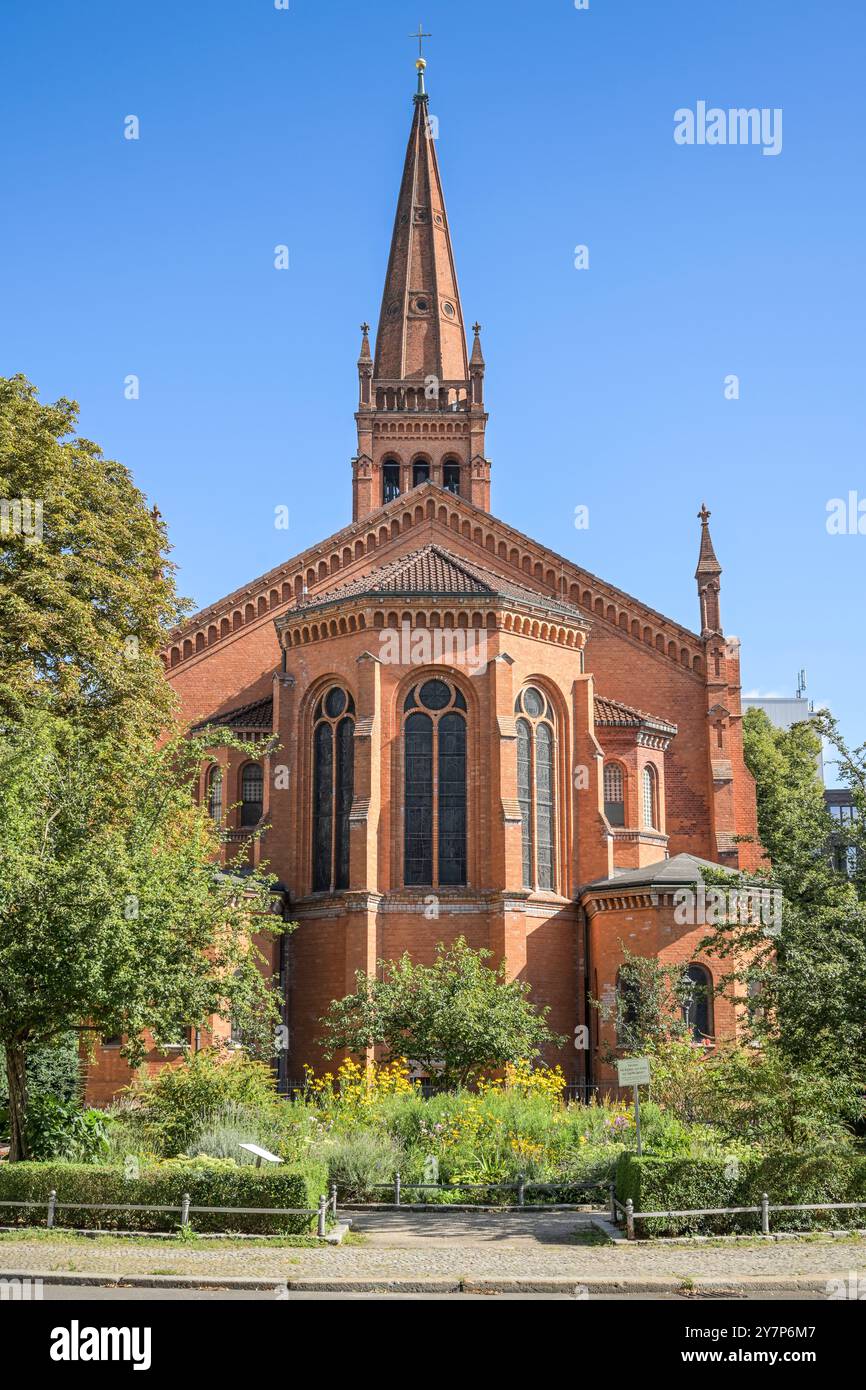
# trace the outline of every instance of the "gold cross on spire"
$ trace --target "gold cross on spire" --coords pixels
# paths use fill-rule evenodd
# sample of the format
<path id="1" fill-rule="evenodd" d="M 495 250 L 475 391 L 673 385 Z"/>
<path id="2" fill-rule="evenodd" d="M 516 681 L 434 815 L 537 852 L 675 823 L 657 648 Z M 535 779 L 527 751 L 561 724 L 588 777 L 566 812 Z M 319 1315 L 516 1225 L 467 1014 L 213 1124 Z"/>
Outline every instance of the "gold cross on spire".
<path id="1" fill-rule="evenodd" d="M 431 37 L 432 35 L 423 31 L 423 24 L 419 21 L 418 31 L 409 36 L 410 37 L 418 40 L 419 48 L 419 58 L 423 59 L 423 37 Z"/>

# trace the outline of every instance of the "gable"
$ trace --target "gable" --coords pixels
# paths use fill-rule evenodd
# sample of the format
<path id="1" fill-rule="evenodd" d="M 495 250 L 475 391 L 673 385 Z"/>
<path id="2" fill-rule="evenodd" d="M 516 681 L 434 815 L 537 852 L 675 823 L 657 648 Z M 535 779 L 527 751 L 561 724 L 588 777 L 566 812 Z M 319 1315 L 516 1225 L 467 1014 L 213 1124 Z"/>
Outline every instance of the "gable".
<path id="1" fill-rule="evenodd" d="M 176 630 L 163 652 L 168 672 L 197 660 L 207 651 L 230 644 L 241 633 L 272 623 L 276 617 L 342 583 L 351 583 L 372 570 L 421 548 L 426 543 L 439 543 L 471 563 L 490 566 L 543 600 L 566 601 L 598 624 L 690 673 L 699 674 L 704 670 L 703 642 L 697 635 L 458 496 L 428 482 L 398 498 L 196 614 Z"/>

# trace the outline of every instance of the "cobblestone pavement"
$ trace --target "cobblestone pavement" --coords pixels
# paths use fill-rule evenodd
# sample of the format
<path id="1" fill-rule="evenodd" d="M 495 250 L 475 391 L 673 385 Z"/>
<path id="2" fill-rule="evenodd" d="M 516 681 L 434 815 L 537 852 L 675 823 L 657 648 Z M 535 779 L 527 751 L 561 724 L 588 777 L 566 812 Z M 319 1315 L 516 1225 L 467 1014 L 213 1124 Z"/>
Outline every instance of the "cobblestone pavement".
<path id="1" fill-rule="evenodd" d="M 409 1214 L 398 1222 L 364 1219 L 369 1231 L 365 1245 L 313 1248 L 280 1248 L 263 1246 L 185 1245 L 168 1241 L 132 1240 L 122 1246 L 85 1240 L 14 1239 L 0 1242 L 0 1272 L 63 1271 L 121 1277 L 125 1275 L 183 1275 L 272 1278 L 276 1281 L 307 1279 L 323 1280 L 471 1278 L 609 1280 L 656 1279 L 734 1281 L 741 1278 L 780 1277 L 845 1277 L 858 1271 L 866 1279 L 866 1237 L 847 1239 L 830 1238 L 760 1243 L 593 1245 L 568 1244 L 569 1233 L 586 1224 L 580 1217 L 553 1220 L 549 1215 L 533 1219 L 507 1219 L 485 1218 L 448 1216 L 449 1230 L 437 1229 L 428 1239 L 412 1234 Z"/>

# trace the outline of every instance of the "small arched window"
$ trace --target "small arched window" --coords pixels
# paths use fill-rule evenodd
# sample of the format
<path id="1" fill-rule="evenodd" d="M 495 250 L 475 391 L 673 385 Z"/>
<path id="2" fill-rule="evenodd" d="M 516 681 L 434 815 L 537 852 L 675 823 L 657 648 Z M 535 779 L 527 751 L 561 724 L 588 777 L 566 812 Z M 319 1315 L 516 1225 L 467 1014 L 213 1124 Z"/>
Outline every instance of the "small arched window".
<path id="1" fill-rule="evenodd" d="M 622 766 L 617 763 L 605 763 L 604 770 L 604 803 L 605 815 L 610 824 L 616 826 L 625 826 L 624 783 Z"/>
<path id="2" fill-rule="evenodd" d="M 241 780 L 241 811 L 240 822 L 242 827 L 256 826 L 262 817 L 263 807 L 263 771 L 260 765 L 251 763 L 246 765 L 243 770 Z"/>
<path id="3" fill-rule="evenodd" d="M 647 764 L 642 771 L 643 824 L 646 829 L 659 829 L 657 786 L 657 778 L 655 769 Z"/>
<path id="4" fill-rule="evenodd" d="M 690 1029 L 695 1040 L 700 1041 L 713 1035 L 713 991 L 712 978 L 708 969 L 698 964 L 691 964 L 685 972 L 685 979 L 690 988 L 682 1010 L 684 1021 Z"/>
<path id="5" fill-rule="evenodd" d="M 353 795 L 354 761 L 354 704 L 350 695 L 339 686 L 332 686 L 317 703 L 314 714 L 313 741 L 313 892 L 343 890 L 349 886 L 349 817 Z"/>
<path id="6" fill-rule="evenodd" d="M 430 466 L 428 462 L 418 460 L 413 465 L 413 487 L 416 487 L 428 481 L 430 476 Z"/>
<path id="7" fill-rule="evenodd" d="M 530 889 L 554 892 L 556 875 L 555 832 L 556 819 L 555 796 L 555 729 L 553 712 L 548 699 L 535 687 L 531 686 L 522 691 L 516 702 L 517 724 L 518 798 L 521 813 L 523 886 Z"/>
<path id="8" fill-rule="evenodd" d="M 466 767 L 467 747 L 466 702 L 461 690 L 447 681 L 435 677 L 411 689 L 404 702 L 404 883 L 408 886 L 464 886 L 467 882 L 467 788 Z"/>
<path id="9" fill-rule="evenodd" d="M 638 979 L 634 974 L 618 971 L 616 979 L 616 1023 L 617 1045 L 629 1047 L 636 1045 L 637 1040 L 635 1036 L 640 1019 L 641 991 Z"/>
<path id="10" fill-rule="evenodd" d="M 400 463 L 393 459 L 387 459 L 382 466 L 383 505 L 390 502 L 400 495 Z"/>
<path id="11" fill-rule="evenodd" d="M 450 460 L 443 465 L 443 486 L 445 490 L 457 495 L 460 493 L 460 464 Z"/>
<path id="12" fill-rule="evenodd" d="M 223 778 L 222 770 L 219 765 L 215 764 L 209 770 L 207 778 L 207 798 L 208 812 L 212 820 L 218 825 L 222 822 L 223 806 L 223 798 L 222 794 Z"/>

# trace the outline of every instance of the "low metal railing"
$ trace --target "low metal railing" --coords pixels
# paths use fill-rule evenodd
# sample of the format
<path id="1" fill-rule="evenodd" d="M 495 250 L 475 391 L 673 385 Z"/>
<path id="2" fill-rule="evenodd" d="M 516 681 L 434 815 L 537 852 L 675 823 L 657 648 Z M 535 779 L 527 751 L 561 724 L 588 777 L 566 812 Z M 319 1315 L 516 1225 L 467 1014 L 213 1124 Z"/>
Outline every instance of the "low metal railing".
<path id="1" fill-rule="evenodd" d="M 657 1219 L 682 1219 L 694 1217 L 740 1215 L 754 1215 L 760 1218 L 762 1236 L 770 1236 L 770 1216 L 772 1212 L 801 1211 L 866 1210 L 866 1202 L 781 1204 L 771 1203 L 768 1194 L 763 1193 L 759 1205 L 751 1206 L 640 1212 L 634 1210 L 633 1199 L 629 1198 L 623 1204 L 613 1194 L 611 1200 L 612 1219 L 616 1220 L 621 1216 L 625 1223 L 627 1238 L 631 1240 L 635 1239 L 635 1222 Z"/>
<path id="2" fill-rule="evenodd" d="M 193 1214 L 279 1216 L 304 1216 L 317 1221 L 317 1237 L 326 1237 L 329 1211 L 336 1217 L 336 1187 L 332 1184 L 331 1195 L 321 1195 L 317 1208 L 299 1209 L 266 1207 L 220 1207 L 204 1205 L 193 1205 L 189 1193 L 182 1194 L 180 1205 L 121 1203 L 58 1202 L 56 1190 L 51 1190 L 46 1201 L 0 1199 L 0 1207 L 25 1208 L 36 1209 L 47 1206 L 47 1229 L 62 1229 L 56 1226 L 56 1213 L 61 1210 L 96 1211 L 132 1211 L 156 1213 L 179 1214 L 181 1227 L 192 1226 L 190 1218 Z"/>

